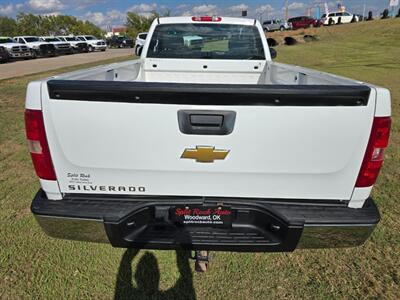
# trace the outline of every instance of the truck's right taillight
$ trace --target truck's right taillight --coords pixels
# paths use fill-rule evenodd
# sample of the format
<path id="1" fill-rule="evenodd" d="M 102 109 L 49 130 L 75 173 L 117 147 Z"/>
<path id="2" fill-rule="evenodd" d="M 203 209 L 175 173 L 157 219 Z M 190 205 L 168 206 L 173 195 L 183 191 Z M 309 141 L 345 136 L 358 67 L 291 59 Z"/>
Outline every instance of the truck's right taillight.
<path id="1" fill-rule="evenodd" d="M 46 136 L 42 112 L 41 110 L 36 110 L 26 109 L 25 114 L 26 136 L 27 136 L 28 146 L 36 173 L 41 179 L 50 180 L 56 180 L 56 177 L 50 153 Z"/>
<path id="2" fill-rule="evenodd" d="M 385 148 L 388 146 L 391 123 L 391 117 L 375 117 L 373 123 L 371 132 L 367 148 L 364 157 L 360 171 L 356 183 L 356 187 L 367 187 L 371 186 L 375 183 L 382 165 L 383 164 L 384 152 Z"/>

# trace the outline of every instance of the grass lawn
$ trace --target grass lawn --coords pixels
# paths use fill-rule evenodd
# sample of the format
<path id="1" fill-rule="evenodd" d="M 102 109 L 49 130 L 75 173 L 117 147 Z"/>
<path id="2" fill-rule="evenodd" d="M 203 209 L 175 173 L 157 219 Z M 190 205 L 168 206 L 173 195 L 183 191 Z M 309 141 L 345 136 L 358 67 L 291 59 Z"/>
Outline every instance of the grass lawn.
<path id="1" fill-rule="evenodd" d="M 24 77 L 0 81 L 0 299 L 82 299 L 93 298 L 104 299 L 129 297 L 133 299 L 149 298 L 154 299 L 281 299 L 313 298 L 317 299 L 380 298 L 398 299 L 400 294 L 400 208 L 399 203 L 400 193 L 400 19 L 337 26 L 317 29 L 321 41 L 289 47 L 277 47 L 279 61 L 305 66 L 366 81 L 389 88 L 392 93 L 393 121 L 390 147 L 386 153 L 385 165 L 373 193 L 382 215 L 382 219 L 373 235 L 362 247 L 346 249 L 308 250 L 298 250 L 292 253 L 248 254 L 213 252 L 212 266 L 207 274 L 193 273 L 193 263 L 188 261 L 187 253 L 170 251 L 140 251 L 115 249 L 108 245 L 58 240 L 49 238 L 40 230 L 29 210 L 32 197 L 39 187 L 26 147 L 23 120 L 25 89 L 28 82 L 62 72 L 88 66 L 75 67 Z"/>

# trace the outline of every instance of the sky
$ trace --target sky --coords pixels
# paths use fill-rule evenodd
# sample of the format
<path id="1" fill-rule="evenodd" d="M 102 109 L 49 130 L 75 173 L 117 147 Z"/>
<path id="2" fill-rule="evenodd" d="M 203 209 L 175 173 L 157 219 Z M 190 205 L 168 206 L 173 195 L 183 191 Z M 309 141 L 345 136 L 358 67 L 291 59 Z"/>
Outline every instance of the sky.
<path id="1" fill-rule="evenodd" d="M 284 14 L 284 0 L 277 0 L 261 1 L 257 0 L 249 1 L 225 1 L 211 0 L 203 2 L 201 1 L 179 0 L 144 1 L 114 0 L 13 0 L 0 0 L 0 15 L 14 17 L 20 12 L 39 14 L 46 15 L 65 14 L 72 15 L 84 20 L 88 20 L 103 28 L 107 28 L 111 26 L 116 26 L 125 24 L 126 11 L 133 11 L 142 15 L 148 15 L 153 11 L 157 11 L 162 14 L 169 10 L 172 16 L 187 15 L 209 15 L 232 16 L 240 16 L 242 10 L 247 10 L 249 17 L 261 19 L 274 18 L 282 18 Z M 338 2 L 343 2 L 347 10 L 353 13 L 363 14 L 364 1 L 366 4 L 366 12 L 372 10 L 375 16 L 384 10 L 390 1 L 388 0 L 345 0 L 341 1 L 331 0 L 327 2 L 331 11 L 334 11 Z M 295 1 L 289 1 L 289 16 L 306 15 L 309 7 L 315 7 L 315 3 L 326 1 L 312 0 L 297 0 Z"/>

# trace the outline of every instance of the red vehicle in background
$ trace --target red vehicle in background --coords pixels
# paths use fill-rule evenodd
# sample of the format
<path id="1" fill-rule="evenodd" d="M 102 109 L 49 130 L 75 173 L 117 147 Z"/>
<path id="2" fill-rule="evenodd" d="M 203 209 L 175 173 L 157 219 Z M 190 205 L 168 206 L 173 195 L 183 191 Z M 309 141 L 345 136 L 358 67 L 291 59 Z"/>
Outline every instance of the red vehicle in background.
<path id="1" fill-rule="evenodd" d="M 291 23 L 293 29 L 305 28 L 314 27 L 318 27 L 322 25 L 322 24 L 320 21 L 310 17 L 306 16 L 299 16 L 301 17 L 296 17 L 288 19 L 288 23 Z"/>

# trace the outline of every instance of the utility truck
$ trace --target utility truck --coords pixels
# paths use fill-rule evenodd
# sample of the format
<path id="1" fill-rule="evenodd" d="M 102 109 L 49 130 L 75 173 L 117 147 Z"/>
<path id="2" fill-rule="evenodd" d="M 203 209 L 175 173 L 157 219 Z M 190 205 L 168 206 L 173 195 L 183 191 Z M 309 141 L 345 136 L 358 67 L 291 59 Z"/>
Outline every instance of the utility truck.
<path id="1" fill-rule="evenodd" d="M 53 237 L 77 240 L 110 243 L 115 247 L 210 250 L 261 252 L 276 251 L 292 251 L 298 248 L 323 248 L 357 246 L 368 238 L 381 218 L 370 194 L 381 167 L 388 142 L 391 118 L 390 95 L 387 89 L 366 83 L 300 67 L 273 62 L 261 24 L 256 20 L 206 16 L 158 18 L 153 22 L 139 59 L 78 71 L 28 83 L 25 115 L 28 144 L 41 187 L 32 202 L 32 212 L 46 233 Z M 185 47 L 185 37 L 202 36 L 201 48 Z"/>

